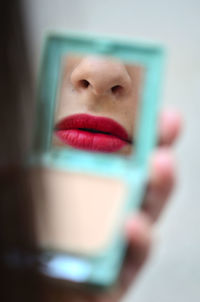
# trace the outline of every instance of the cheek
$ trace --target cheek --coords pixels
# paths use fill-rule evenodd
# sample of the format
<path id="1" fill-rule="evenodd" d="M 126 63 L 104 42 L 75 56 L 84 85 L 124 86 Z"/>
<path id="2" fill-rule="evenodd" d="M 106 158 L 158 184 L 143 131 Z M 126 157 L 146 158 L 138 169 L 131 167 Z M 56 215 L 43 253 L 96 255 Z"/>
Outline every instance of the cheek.
<path id="1" fill-rule="evenodd" d="M 138 102 L 137 100 L 133 101 L 134 99 L 133 95 L 132 97 L 129 98 L 121 104 L 121 108 L 119 108 L 119 112 L 121 112 L 121 115 L 123 119 L 123 124 L 126 129 L 127 130 L 129 135 L 132 136 L 135 132 L 136 125 L 138 118 L 139 110 L 138 106 Z"/>
<path id="2" fill-rule="evenodd" d="M 55 120 L 57 121 L 65 117 L 70 114 L 70 113 L 77 105 L 77 99 L 76 92 L 70 87 L 66 87 L 62 89 L 60 94 L 57 100 L 57 106 L 55 116 Z"/>

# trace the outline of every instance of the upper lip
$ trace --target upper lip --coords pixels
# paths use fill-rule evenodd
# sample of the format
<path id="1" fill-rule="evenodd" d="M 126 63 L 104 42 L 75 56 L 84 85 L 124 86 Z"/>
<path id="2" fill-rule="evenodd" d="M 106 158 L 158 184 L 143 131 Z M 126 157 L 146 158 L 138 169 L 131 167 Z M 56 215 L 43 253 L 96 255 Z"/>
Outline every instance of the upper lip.
<path id="1" fill-rule="evenodd" d="M 67 117 L 58 122 L 55 127 L 55 130 L 63 130 L 78 129 L 87 131 L 92 132 L 104 133 L 105 134 L 112 135 L 119 138 L 124 141 L 131 143 L 131 141 L 129 138 L 127 131 L 117 122 L 109 118 L 105 117 L 95 116 L 87 114 L 75 114 Z"/>

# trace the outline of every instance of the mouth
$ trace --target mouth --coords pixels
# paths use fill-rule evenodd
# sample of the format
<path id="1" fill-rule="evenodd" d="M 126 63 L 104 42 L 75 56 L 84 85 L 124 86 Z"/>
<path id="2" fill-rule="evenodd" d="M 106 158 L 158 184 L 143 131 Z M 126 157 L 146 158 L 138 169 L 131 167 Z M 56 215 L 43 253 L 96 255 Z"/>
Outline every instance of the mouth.
<path id="1" fill-rule="evenodd" d="M 103 117 L 99 117 L 86 114 L 76 114 L 65 118 L 56 124 L 54 133 L 61 142 L 67 145 L 69 145 L 75 148 L 89 151 L 104 152 L 115 152 L 119 150 L 124 146 L 132 143 L 128 136 L 127 132 L 120 124 L 113 120 L 109 118 Z"/>

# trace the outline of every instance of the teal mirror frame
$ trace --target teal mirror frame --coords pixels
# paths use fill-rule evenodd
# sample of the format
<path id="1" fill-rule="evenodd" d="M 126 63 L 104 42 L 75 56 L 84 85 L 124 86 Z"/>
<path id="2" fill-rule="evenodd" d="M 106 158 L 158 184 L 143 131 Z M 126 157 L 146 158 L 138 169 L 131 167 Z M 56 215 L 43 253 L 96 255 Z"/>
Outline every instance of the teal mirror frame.
<path id="1" fill-rule="evenodd" d="M 108 38 L 81 35 L 77 34 L 50 33 L 46 38 L 43 52 L 39 82 L 34 140 L 29 161 L 30 166 L 42 166 L 60 170 L 93 174 L 109 178 L 121 179 L 127 185 L 127 193 L 121 215 L 125 219 L 130 212 L 138 209 L 142 202 L 148 177 L 149 167 L 149 156 L 156 143 L 160 92 L 165 53 L 162 47 L 151 44 Z M 131 156 L 127 158 L 119 156 L 101 153 L 94 153 L 68 149 L 59 150 L 51 148 L 51 138 L 53 127 L 53 122 L 55 107 L 55 101 L 60 77 L 61 57 L 69 53 L 107 55 L 121 60 L 126 63 L 142 65 L 145 70 L 145 74 L 140 103 L 139 116 L 137 123 L 136 145 L 134 147 L 134 152 Z M 113 237 L 109 245 L 99 254 L 92 257 L 88 257 L 81 255 L 72 255 L 57 251 L 42 251 L 40 260 L 41 264 L 41 271 L 45 274 L 51 277 L 102 288 L 110 287 L 117 279 L 123 260 L 126 248 L 126 244 L 123 234 L 123 225 L 119 225 L 114 232 Z"/>

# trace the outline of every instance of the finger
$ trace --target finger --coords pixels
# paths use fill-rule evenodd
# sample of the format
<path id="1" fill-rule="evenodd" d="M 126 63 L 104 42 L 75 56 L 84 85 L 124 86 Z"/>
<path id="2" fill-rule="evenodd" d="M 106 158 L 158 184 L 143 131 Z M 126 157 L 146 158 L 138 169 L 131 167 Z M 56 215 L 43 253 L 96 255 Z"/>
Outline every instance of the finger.
<path id="1" fill-rule="evenodd" d="M 182 122 L 180 114 L 178 113 L 174 110 L 170 110 L 163 112 L 161 115 L 159 125 L 159 144 L 162 145 L 170 145 L 175 141 L 179 134 L 182 126 Z"/>
<path id="2" fill-rule="evenodd" d="M 132 252 L 134 255 L 133 259 L 135 264 L 135 267 L 138 268 L 142 265 L 148 255 L 152 240 L 152 223 L 148 216 L 148 215 L 145 214 L 141 212 L 137 214 L 137 215 L 130 218 L 129 219 L 126 224 L 126 236 L 128 239 L 129 243 L 130 257 Z"/>
<path id="3" fill-rule="evenodd" d="M 147 215 L 140 213 L 135 216 L 129 218 L 126 224 L 125 229 L 125 233 L 127 240 L 128 238 L 129 246 L 123 266 L 119 281 L 120 287 L 119 287 L 122 292 L 124 292 L 137 275 L 137 274 L 146 260 L 149 253 L 152 241 L 152 224 Z"/>
<path id="4" fill-rule="evenodd" d="M 151 165 L 151 172 L 150 179 L 145 198 L 142 206 L 142 210 L 154 221 L 158 218 L 161 212 L 165 205 L 169 195 L 172 191 L 174 186 L 175 180 L 175 165 L 173 157 L 169 149 L 165 148 L 161 148 L 156 151 L 152 158 Z"/>
<path id="5" fill-rule="evenodd" d="M 132 248 L 142 250 L 146 250 L 149 246 L 151 242 L 151 229 L 152 225 L 151 221 L 147 215 L 141 212 L 136 215 L 129 218 L 126 224 L 125 228 L 126 236 L 128 239 L 129 243 Z"/>

